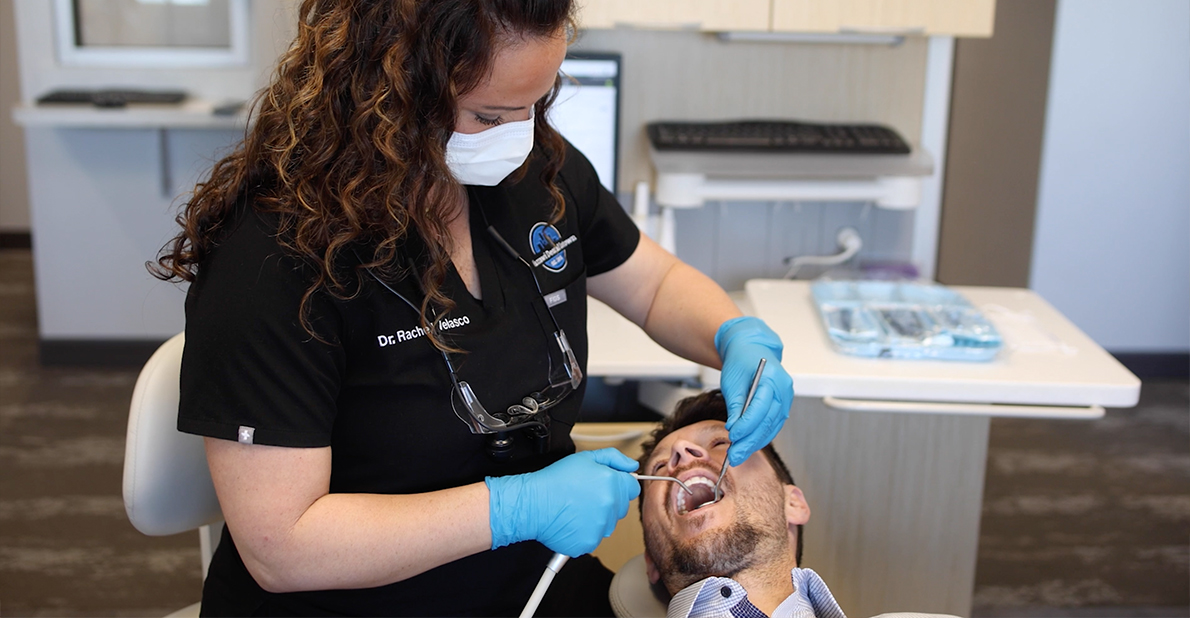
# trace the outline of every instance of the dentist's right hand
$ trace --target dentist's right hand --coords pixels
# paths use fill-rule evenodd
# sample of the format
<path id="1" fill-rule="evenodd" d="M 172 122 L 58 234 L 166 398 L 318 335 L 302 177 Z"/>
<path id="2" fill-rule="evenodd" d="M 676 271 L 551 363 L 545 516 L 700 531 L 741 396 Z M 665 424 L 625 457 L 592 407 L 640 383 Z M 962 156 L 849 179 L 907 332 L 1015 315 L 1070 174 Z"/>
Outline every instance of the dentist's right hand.
<path id="1" fill-rule="evenodd" d="M 572 454 L 537 472 L 509 476 L 484 478 L 489 491 L 490 523 L 493 549 L 525 540 L 537 540 L 553 551 L 573 558 L 593 551 L 603 539 L 611 534 L 618 520 L 626 515 L 630 501 L 640 494 L 640 483 L 627 473 L 637 470 L 638 463 L 614 448 Z"/>

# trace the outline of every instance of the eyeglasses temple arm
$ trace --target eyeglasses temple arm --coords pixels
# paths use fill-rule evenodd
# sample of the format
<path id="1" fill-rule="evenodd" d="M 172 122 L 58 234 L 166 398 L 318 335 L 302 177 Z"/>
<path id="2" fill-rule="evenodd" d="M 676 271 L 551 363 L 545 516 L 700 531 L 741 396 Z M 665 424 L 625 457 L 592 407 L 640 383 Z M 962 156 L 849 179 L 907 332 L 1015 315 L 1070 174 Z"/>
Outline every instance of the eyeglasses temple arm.
<path id="1" fill-rule="evenodd" d="M 489 225 L 487 231 L 503 249 L 515 259 L 521 262 L 528 268 L 533 279 L 539 295 L 544 297 L 544 293 L 537 278 L 533 266 L 520 255 L 502 236 L 493 226 Z M 551 320 L 554 324 L 556 330 L 562 330 L 553 314 L 551 309 L 549 313 Z M 550 308 L 547 303 L 547 310 Z"/>
<path id="2" fill-rule="evenodd" d="M 506 252 L 513 257 L 527 266 L 531 269 L 532 267 L 499 233 L 494 227 L 489 225 L 486 230 Z"/>

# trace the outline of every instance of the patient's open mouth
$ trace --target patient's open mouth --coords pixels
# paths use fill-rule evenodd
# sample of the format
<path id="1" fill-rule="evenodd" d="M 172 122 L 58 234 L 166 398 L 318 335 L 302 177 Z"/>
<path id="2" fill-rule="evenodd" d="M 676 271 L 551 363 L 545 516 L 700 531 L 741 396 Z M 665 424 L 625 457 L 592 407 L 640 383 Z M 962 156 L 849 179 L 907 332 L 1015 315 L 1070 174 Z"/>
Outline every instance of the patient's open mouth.
<path id="1" fill-rule="evenodd" d="M 701 476 L 695 476 L 684 480 L 685 484 L 689 487 L 692 493 L 688 494 L 684 491 L 677 492 L 676 499 L 676 510 L 679 515 L 684 515 L 692 511 L 707 505 L 714 500 L 714 480 Z"/>

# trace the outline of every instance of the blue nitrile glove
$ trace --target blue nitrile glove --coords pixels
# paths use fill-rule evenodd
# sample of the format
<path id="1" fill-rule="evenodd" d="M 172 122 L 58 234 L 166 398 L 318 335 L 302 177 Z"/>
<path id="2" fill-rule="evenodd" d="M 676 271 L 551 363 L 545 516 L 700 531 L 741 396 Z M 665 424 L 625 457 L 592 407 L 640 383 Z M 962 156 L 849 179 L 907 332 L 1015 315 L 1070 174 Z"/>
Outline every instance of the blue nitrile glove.
<path id="1" fill-rule="evenodd" d="M 717 331 L 714 342 L 723 364 L 720 385 L 728 410 L 726 426 L 732 443 L 727 451 L 730 465 L 737 466 L 773 440 L 788 417 L 793 399 L 793 380 L 780 364 L 783 346 L 778 336 L 760 319 L 753 317 L 739 317 L 724 322 Z M 755 373 L 761 358 L 766 358 L 767 362 L 753 399 L 745 414 L 743 407 Z"/>
<path id="2" fill-rule="evenodd" d="M 627 473 L 636 470 L 638 463 L 614 448 L 572 454 L 537 472 L 509 476 L 484 478 L 490 493 L 490 524 L 492 536 L 492 549 L 526 540 L 537 540 L 553 551 L 572 557 L 590 553 L 613 531 L 618 521 L 626 515 L 630 501 L 640 494 L 640 483 Z"/>

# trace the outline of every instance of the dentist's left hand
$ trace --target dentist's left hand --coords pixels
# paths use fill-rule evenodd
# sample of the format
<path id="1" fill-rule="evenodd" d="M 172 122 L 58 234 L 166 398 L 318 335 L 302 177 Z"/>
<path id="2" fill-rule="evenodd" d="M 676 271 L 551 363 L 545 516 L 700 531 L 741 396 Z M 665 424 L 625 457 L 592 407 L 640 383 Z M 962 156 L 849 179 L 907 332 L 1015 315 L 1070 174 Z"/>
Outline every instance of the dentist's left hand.
<path id="1" fill-rule="evenodd" d="M 538 540 L 551 550 L 573 558 L 593 551 L 603 539 L 611 534 L 619 520 L 626 515 L 630 501 L 640 494 L 640 483 L 628 473 L 637 470 L 638 463 L 614 448 L 572 454 L 537 472 L 501 477 L 487 477 L 485 481 L 490 492 L 489 507 L 493 549 L 519 541 Z"/>
<path id="2" fill-rule="evenodd" d="M 793 400 L 793 380 L 781 365 L 783 345 L 778 336 L 760 319 L 753 317 L 739 317 L 722 323 L 716 334 L 714 343 L 723 363 L 720 385 L 729 412 L 726 426 L 732 443 L 728 449 L 728 460 L 731 466 L 738 466 L 774 439 L 788 417 Z M 743 407 L 761 357 L 767 361 L 753 399 L 747 410 Z"/>

